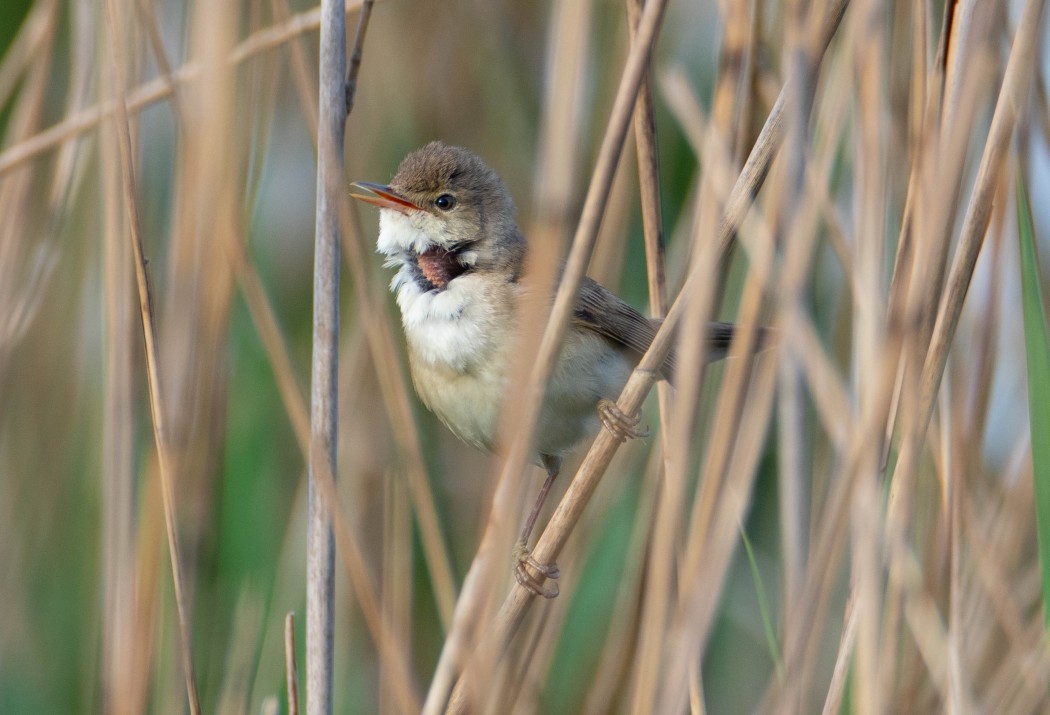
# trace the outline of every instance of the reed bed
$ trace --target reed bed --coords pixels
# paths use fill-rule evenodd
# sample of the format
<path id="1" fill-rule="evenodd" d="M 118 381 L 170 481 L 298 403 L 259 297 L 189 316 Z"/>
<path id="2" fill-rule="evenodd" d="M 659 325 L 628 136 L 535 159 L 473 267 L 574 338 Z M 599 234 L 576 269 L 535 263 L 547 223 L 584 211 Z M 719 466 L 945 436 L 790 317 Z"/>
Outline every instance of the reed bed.
<path id="1" fill-rule="evenodd" d="M 362 24 L 358 0 L 335 12 L 286 0 L 243 3 L 25 0 L 0 6 L 0 671 L 0 712 L 239 712 L 1032 713 L 1050 710 L 1044 593 L 1050 584 L 1050 360 L 1046 336 L 1050 175 L 1046 13 L 1041 0 L 740 2 L 376 3 Z M 502 420 L 505 451 L 486 456 L 458 443 L 414 398 L 388 275 L 374 251 L 375 212 L 349 203 L 349 180 L 386 181 L 404 154 L 434 138 L 472 148 L 506 179 L 531 246 L 523 346 Z M 622 444 L 604 430 L 565 466 L 537 532 L 534 556 L 561 566 L 560 596 L 540 600 L 513 580 L 511 544 L 543 477 L 526 459 L 538 401 L 584 272 L 666 321 L 618 403 L 651 427 L 651 437 Z M 311 498 L 329 519 L 334 556 L 332 621 L 307 620 L 307 519 Z M 345 75 L 317 59 L 355 41 L 362 38 L 345 132 L 317 88 Z M 707 365 L 702 326 L 713 317 L 739 323 L 729 359 Z M 676 385 L 653 384 L 653 368 L 673 345 L 680 363 Z M 330 667 L 306 654 L 307 631 L 331 632 Z M 312 332 L 316 304 L 335 328 L 320 363 Z M 314 272 L 314 226 L 329 239 L 327 273 Z M 323 219 L 314 220 L 318 188 L 335 185 Z M 346 19 L 346 40 L 318 29 Z M 316 159 L 335 146 L 319 180 Z"/>

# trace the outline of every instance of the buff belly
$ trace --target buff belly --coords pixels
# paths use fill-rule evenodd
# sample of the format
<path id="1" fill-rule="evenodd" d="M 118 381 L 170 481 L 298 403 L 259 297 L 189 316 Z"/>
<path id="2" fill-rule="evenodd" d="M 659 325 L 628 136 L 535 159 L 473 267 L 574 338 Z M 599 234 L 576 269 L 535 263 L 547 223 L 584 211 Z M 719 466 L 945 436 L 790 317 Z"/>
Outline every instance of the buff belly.
<path id="1" fill-rule="evenodd" d="M 573 326 L 567 337 L 557 366 L 548 387 L 537 425 L 532 460 L 539 465 L 542 455 L 561 457 L 585 438 L 596 432 L 598 427 L 597 403 L 603 397 L 615 399 L 629 376 L 632 365 L 625 355 L 601 337 Z M 497 442 L 500 414 L 515 351 L 513 347 L 517 338 L 510 330 L 499 339 L 487 342 L 490 348 L 495 344 L 505 348 L 485 350 L 486 359 L 458 365 L 424 360 L 418 351 L 409 350 L 414 384 L 421 399 L 457 437 L 478 448 L 493 451 Z"/>

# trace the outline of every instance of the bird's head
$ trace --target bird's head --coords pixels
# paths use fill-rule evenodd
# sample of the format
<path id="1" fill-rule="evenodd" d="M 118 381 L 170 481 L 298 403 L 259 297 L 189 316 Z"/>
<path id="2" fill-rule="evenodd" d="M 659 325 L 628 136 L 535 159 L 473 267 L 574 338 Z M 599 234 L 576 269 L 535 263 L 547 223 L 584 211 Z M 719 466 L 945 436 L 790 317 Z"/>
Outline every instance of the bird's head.
<path id="1" fill-rule="evenodd" d="M 408 267 L 412 278 L 425 290 L 445 290 L 450 282 L 461 275 L 472 272 L 505 274 L 508 280 L 516 280 L 523 264 L 525 243 L 514 221 L 514 203 L 498 175 L 469 150 L 433 141 L 405 157 L 388 186 L 359 181 L 353 185 L 368 192 L 351 196 L 380 208 L 380 232 L 376 249 L 388 257 L 388 264 Z"/>

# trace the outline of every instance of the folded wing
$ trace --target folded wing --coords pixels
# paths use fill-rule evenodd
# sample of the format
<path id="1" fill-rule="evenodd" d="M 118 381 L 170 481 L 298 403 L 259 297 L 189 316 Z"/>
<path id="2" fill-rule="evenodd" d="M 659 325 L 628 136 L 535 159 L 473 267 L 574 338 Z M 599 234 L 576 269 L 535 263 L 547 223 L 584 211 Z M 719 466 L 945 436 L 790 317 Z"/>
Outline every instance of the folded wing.
<path id="1" fill-rule="evenodd" d="M 645 317 L 611 292 L 592 279 L 584 277 L 574 309 L 574 320 L 577 325 L 593 331 L 622 346 L 639 359 L 649 347 L 662 321 Z M 708 324 L 708 360 L 717 360 L 726 356 L 733 333 L 733 327 L 730 323 L 713 322 Z M 663 376 L 669 380 L 673 377 L 676 367 L 676 354 L 672 348 L 661 369 Z"/>

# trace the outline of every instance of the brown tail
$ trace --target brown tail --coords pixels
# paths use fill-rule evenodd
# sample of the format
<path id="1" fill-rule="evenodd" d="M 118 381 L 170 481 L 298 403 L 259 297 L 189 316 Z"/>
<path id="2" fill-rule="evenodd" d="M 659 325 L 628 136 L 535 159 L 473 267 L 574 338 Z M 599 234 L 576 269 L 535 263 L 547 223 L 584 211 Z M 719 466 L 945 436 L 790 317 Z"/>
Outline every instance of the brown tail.
<path id="1" fill-rule="evenodd" d="M 711 362 L 721 360 L 727 356 L 735 331 L 735 326 L 731 323 L 714 321 L 708 324 L 707 335 L 707 361 Z M 665 360 L 661 371 L 665 379 L 672 383 L 677 369 L 677 353 L 673 348 Z M 771 330 L 767 328 L 759 328 L 757 351 L 767 349 L 770 345 Z"/>

